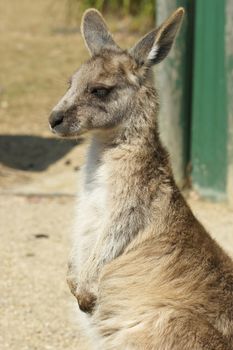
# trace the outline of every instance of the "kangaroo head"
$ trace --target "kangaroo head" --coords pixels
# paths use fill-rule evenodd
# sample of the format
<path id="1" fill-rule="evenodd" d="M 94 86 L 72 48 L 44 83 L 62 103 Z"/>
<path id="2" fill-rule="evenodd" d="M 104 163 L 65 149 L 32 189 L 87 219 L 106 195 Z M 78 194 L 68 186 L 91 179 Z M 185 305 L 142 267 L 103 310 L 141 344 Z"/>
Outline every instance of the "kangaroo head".
<path id="1" fill-rule="evenodd" d="M 152 87 L 151 71 L 151 67 L 164 59 L 167 55 L 171 48 L 182 19 L 184 12 L 183 8 L 179 8 L 160 26 L 147 34 L 132 48 L 128 50 L 123 50 L 116 44 L 111 35 L 101 14 L 96 10 L 90 9 L 85 12 L 82 21 L 81 30 L 85 43 L 92 57 L 76 71 L 71 78 L 68 90 L 58 103 L 53 109 L 49 119 L 50 126 L 53 132 L 64 137 L 69 137 L 76 136 L 88 131 L 95 130 L 108 130 L 124 124 L 124 122 L 132 112 L 133 107 L 145 87 Z"/>

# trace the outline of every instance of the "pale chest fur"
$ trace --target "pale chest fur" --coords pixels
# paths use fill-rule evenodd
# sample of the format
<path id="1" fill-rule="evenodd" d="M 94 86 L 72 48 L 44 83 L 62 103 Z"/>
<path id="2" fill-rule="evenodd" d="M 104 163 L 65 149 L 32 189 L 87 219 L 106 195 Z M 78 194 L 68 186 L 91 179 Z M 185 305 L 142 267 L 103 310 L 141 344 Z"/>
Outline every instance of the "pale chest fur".
<path id="1" fill-rule="evenodd" d="M 98 236 L 103 230 L 108 215 L 107 206 L 107 184 L 108 172 L 106 164 L 100 164 L 100 157 L 102 149 L 101 146 L 93 142 L 88 153 L 86 163 L 82 170 L 80 188 L 77 204 L 74 237 L 78 261 L 78 265 L 85 261 L 89 255 L 91 250 L 95 243 Z"/>

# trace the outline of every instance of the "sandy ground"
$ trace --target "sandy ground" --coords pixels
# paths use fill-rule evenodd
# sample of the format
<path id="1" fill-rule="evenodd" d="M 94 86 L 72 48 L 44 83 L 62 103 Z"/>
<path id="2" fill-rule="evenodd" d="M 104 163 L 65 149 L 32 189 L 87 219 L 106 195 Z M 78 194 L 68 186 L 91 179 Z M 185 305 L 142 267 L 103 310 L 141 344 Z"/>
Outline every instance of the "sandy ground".
<path id="1" fill-rule="evenodd" d="M 46 197 L 36 196 L 28 196 L 0 195 L 0 202 L 1 241 L 0 250 L 1 261 L 0 268 L 0 330 L 0 343 L 3 350 L 49 349 L 60 350 L 69 349 L 84 350 L 88 349 L 84 338 L 74 317 L 74 311 L 77 306 L 67 287 L 65 279 L 67 258 L 70 244 L 70 234 L 73 220 L 74 198 L 57 196 Z M 212 234 L 233 257 L 233 212 L 225 205 L 191 200 L 190 203 L 194 211 Z"/>
<path id="2" fill-rule="evenodd" d="M 55 197 L 51 198 L 34 197 L 0 196 L 0 205 L 1 238 L 0 251 L 1 260 L 0 269 L 0 339 L 1 349 L 7 350 L 66 349 L 85 349 L 85 343 L 80 334 L 78 326 L 75 324 L 73 311 L 77 306 L 68 289 L 65 279 L 69 240 L 69 234 L 72 218 L 74 200 L 70 198 Z"/>

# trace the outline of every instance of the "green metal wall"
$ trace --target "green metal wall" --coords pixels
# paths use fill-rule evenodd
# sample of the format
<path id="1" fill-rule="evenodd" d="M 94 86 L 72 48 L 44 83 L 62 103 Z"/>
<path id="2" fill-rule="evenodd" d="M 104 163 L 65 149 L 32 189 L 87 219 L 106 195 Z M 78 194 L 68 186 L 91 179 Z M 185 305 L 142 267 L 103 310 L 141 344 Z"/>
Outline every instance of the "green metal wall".
<path id="1" fill-rule="evenodd" d="M 182 185 L 182 178 L 191 178 L 192 185 L 202 196 L 218 200 L 227 199 L 233 203 L 233 0 L 157 0 L 157 24 L 167 17 L 179 6 L 183 6 L 186 11 L 186 16 L 175 46 L 168 58 L 160 66 L 157 72 L 157 81 L 162 93 L 162 107 L 160 121 L 162 137 L 170 152 L 177 182 Z M 187 171 L 189 163 L 192 170 L 190 175 Z"/>
<path id="2" fill-rule="evenodd" d="M 220 199 L 225 197 L 226 189 L 227 167 L 227 120 L 225 52 L 225 0 L 196 0 L 195 17 L 195 38 L 193 84 L 192 134 L 192 152 L 191 156 L 192 162 L 192 176 L 193 186 L 204 196 Z"/>
<path id="3" fill-rule="evenodd" d="M 226 58 L 225 63 L 226 67 L 227 93 L 227 103 L 228 125 L 228 160 L 227 183 L 227 196 L 229 203 L 233 206 L 233 0 L 226 0 L 225 13 L 226 20 L 225 27 L 225 52 Z"/>

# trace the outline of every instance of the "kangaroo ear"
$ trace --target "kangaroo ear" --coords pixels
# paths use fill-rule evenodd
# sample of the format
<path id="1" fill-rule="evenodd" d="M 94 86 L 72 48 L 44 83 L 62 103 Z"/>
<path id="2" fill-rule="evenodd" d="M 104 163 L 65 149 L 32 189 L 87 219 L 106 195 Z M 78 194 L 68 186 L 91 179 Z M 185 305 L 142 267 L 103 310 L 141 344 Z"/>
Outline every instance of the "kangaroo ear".
<path id="1" fill-rule="evenodd" d="M 177 33 L 180 27 L 184 13 L 184 8 L 178 8 L 161 26 L 145 35 L 130 51 L 130 54 L 140 63 L 144 63 L 150 66 L 151 65 L 156 64 L 163 60 L 168 54 L 171 48 Z"/>
<path id="2" fill-rule="evenodd" d="M 89 9 L 85 11 L 85 12 L 82 18 L 81 31 L 83 37 L 86 45 L 91 55 L 97 54 L 104 48 L 112 48 L 119 49 L 108 30 L 107 26 L 101 14 L 97 10 L 93 9 Z"/>

